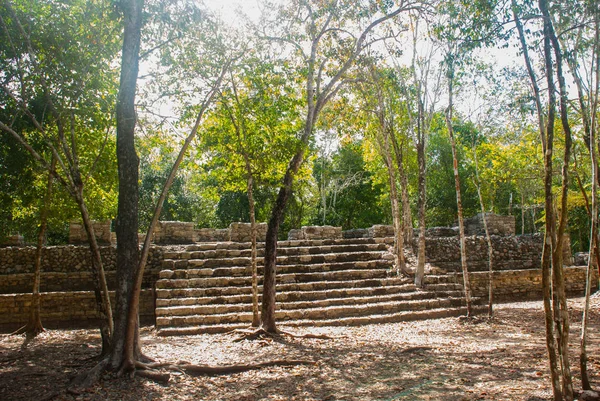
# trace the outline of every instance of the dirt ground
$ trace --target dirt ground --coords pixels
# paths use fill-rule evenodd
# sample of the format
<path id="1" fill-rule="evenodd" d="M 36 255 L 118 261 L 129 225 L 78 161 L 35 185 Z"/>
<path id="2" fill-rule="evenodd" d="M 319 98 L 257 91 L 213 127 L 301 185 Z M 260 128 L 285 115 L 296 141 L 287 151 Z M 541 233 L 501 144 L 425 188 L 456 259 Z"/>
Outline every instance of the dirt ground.
<path id="1" fill-rule="evenodd" d="M 185 360 L 192 363 L 218 365 L 268 361 L 278 359 L 309 359 L 317 364 L 289 367 L 272 367 L 230 375 L 193 377 L 179 372 L 173 373 L 167 386 L 138 377 L 117 379 L 108 377 L 84 394 L 75 396 L 65 392 L 69 381 L 77 372 L 92 367 L 99 348 L 99 336 L 96 330 L 54 330 L 43 333 L 24 350 L 20 350 L 23 336 L 0 335 L 0 400 L 136 400 L 422 400 L 549 400 L 551 393 L 544 338 L 543 309 L 540 301 L 496 305 L 494 320 L 478 318 L 471 322 L 458 318 L 355 327 L 315 328 L 309 329 L 283 328 L 296 334 L 310 333 L 328 335 L 334 339 L 306 339 L 285 337 L 281 340 L 233 341 L 237 336 L 233 334 L 205 335 L 165 338 L 156 336 L 151 328 L 142 329 L 142 340 L 145 353 L 158 361 L 173 362 Z M 600 297 L 594 296 L 591 316 L 588 352 L 592 386 L 600 388 Z M 582 299 L 574 299 L 570 301 L 571 317 L 571 356 L 576 389 L 580 389 L 578 362 Z"/>

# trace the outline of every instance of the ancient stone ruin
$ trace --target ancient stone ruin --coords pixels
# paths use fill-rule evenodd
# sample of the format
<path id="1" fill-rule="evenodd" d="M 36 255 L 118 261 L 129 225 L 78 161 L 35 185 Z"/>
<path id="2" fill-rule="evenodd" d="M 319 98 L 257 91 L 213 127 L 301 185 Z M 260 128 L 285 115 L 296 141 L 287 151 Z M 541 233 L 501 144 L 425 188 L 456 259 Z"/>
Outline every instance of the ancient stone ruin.
<path id="1" fill-rule="evenodd" d="M 288 240 L 279 242 L 277 261 L 278 304 L 277 319 L 299 325 L 331 325 L 372 323 L 456 315 L 463 311 L 459 241 L 456 228 L 442 227 L 427 230 L 426 254 L 427 262 L 426 288 L 416 291 L 411 278 L 392 275 L 393 227 L 377 225 L 366 229 L 344 231 L 339 227 L 308 226 L 290 232 Z M 192 223 L 162 222 L 154 239 L 144 277 L 140 308 L 142 320 L 156 322 L 160 334 L 174 334 L 222 331 L 246 325 L 250 317 L 250 224 L 233 222 L 227 229 L 195 229 Z M 60 324 L 77 324 L 96 319 L 89 249 L 83 245 L 45 247 L 42 264 L 42 318 L 49 327 Z M 495 296 L 497 300 L 516 300 L 540 297 L 542 235 L 516 235 L 493 235 Z M 0 248 L 0 327 L 14 328 L 27 319 L 36 247 L 14 247 Z M 467 236 L 467 261 L 472 279 L 473 293 L 481 303 L 487 292 L 487 243 L 482 235 Z M 110 243 L 109 223 L 96 224 L 99 237 L 103 239 L 101 253 L 110 290 L 115 284 L 116 250 Z M 584 286 L 585 267 L 565 268 L 568 293 L 582 293 Z M 263 223 L 257 226 L 259 274 L 262 274 L 262 256 L 267 226 Z M 490 218 L 498 234 L 510 232 L 510 226 L 501 219 Z M 416 236 L 414 242 L 406 245 L 405 254 L 409 259 L 417 250 Z M 72 239 L 82 241 L 82 227 L 73 224 Z M 566 241 L 565 256 L 570 256 L 570 246 Z"/>

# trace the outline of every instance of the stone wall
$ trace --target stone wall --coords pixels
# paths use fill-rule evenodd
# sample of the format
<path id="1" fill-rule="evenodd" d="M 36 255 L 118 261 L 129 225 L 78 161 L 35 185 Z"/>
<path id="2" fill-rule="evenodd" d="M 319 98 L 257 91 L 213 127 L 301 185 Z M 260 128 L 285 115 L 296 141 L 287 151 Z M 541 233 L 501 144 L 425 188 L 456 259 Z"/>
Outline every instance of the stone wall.
<path id="1" fill-rule="evenodd" d="M 111 221 L 109 220 L 103 222 L 93 221 L 92 225 L 98 244 L 103 245 L 107 245 L 111 244 L 111 233 L 110 229 L 111 225 Z M 87 234 L 82 222 L 71 222 L 69 225 L 69 244 L 86 244 L 88 241 Z"/>
<path id="2" fill-rule="evenodd" d="M 229 229 L 200 228 L 196 230 L 197 238 L 198 242 L 224 242 L 230 240 Z"/>
<path id="3" fill-rule="evenodd" d="M 84 291 L 93 289 L 91 256 L 88 246 L 56 246 L 44 247 L 41 270 L 42 278 L 41 291 Z M 31 286 L 35 260 L 35 247 L 9 247 L 0 249 L 0 294 L 15 293 L 27 293 L 31 291 Z M 150 249 L 143 282 L 144 288 L 150 288 L 157 279 L 163 258 L 163 254 L 168 247 L 153 246 Z M 109 288 L 114 288 L 116 264 L 116 248 L 112 246 L 102 246 L 100 250 Z"/>
<path id="4" fill-rule="evenodd" d="M 304 226 L 300 229 L 293 229 L 289 231 L 288 236 L 288 240 L 308 240 L 331 239 L 342 239 L 342 227 L 324 226 Z"/>
<path id="5" fill-rule="evenodd" d="M 493 274 L 493 288 L 494 298 L 499 301 L 509 301 L 531 299 L 541 299 L 542 295 L 541 276 L 541 269 L 532 269 L 528 270 L 496 271 Z M 566 290 L 568 295 L 583 295 L 585 292 L 585 283 L 586 267 L 581 266 L 565 268 L 565 282 Z M 475 272 L 470 274 L 470 280 L 472 291 L 474 296 L 487 298 L 489 281 L 487 272 Z M 598 273 L 596 269 L 593 270 L 593 290 L 598 289 Z M 457 282 L 462 282 L 462 274 L 456 274 Z"/>
<path id="6" fill-rule="evenodd" d="M 374 225 L 368 229 L 369 233 L 370 238 L 394 237 L 394 227 L 390 225 Z"/>
<path id="7" fill-rule="evenodd" d="M 159 221 L 153 236 L 153 242 L 157 244 L 180 244 L 195 243 L 197 240 L 197 233 L 194 227 L 194 223 L 189 222 L 167 221 Z"/>
<path id="8" fill-rule="evenodd" d="M 485 220 L 487 224 L 490 235 L 515 235 L 516 231 L 515 220 L 515 216 L 503 216 L 491 213 L 485 213 Z M 483 221 L 483 215 L 480 213 L 473 217 L 464 220 L 465 226 L 465 231 L 466 235 L 485 235 L 485 231 Z"/>
<path id="9" fill-rule="evenodd" d="M 55 292 L 41 293 L 40 305 L 41 319 L 44 325 L 49 328 L 64 326 L 73 327 L 75 322 L 79 325 L 87 325 L 95 323 L 99 317 L 96 311 L 95 297 L 93 291 L 70 291 L 68 292 Z M 31 304 L 31 294 L 10 294 L 0 296 L 0 328 L 13 329 L 26 323 L 29 315 L 29 308 Z M 153 322 L 154 318 L 155 300 L 154 292 L 151 288 L 141 291 L 140 298 L 140 319 L 144 322 Z M 115 301 L 114 292 L 111 292 L 112 305 L 114 309 Z"/>
<path id="10" fill-rule="evenodd" d="M 541 255 L 543 242 L 543 237 L 539 234 L 534 235 L 512 236 L 505 237 L 501 236 L 491 236 L 492 244 L 494 251 L 494 270 L 533 269 L 540 268 Z M 426 261 L 434 266 L 450 272 L 461 270 L 460 248 L 459 237 L 439 237 L 427 238 L 426 245 Z M 488 269 L 488 251 L 485 237 L 479 236 L 468 236 L 466 240 L 467 263 L 470 271 L 483 271 Z M 417 238 L 412 243 L 415 253 L 418 247 Z"/>
<path id="11" fill-rule="evenodd" d="M 229 229 L 230 241 L 235 242 L 251 242 L 251 223 L 230 223 Z M 266 238 L 266 235 L 268 227 L 267 223 L 256 223 L 256 227 L 257 239 L 258 242 L 264 242 Z"/>

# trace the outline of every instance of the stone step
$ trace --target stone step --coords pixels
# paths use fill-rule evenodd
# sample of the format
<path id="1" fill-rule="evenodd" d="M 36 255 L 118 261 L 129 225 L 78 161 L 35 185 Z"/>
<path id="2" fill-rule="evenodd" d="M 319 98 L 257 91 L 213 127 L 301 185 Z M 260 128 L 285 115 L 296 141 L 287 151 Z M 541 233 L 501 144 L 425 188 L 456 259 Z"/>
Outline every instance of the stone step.
<path id="1" fill-rule="evenodd" d="M 377 269 L 379 270 L 348 270 L 328 272 L 288 274 L 277 275 L 278 289 L 280 284 L 303 283 L 321 281 L 326 281 L 347 280 L 387 278 L 387 270 Z M 176 279 L 159 279 L 156 283 L 156 289 L 183 288 L 201 288 L 231 286 L 251 286 L 251 277 L 208 277 L 206 278 Z M 258 281 L 261 282 L 262 278 Z"/>
<path id="2" fill-rule="evenodd" d="M 390 270 L 392 265 L 391 261 L 380 259 L 375 260 L 351 262 L 334 262 L 330 263 L 286 265 L 277 266 L 277 274 L 304 273 L 311 273 L 348 270 L 365 269 L 377 269 Z M 186 279 L 210 277 L 243 277 L 251 275 L 250 266 L 245 266 L 241 267 L 236 266 L 232 267 L 202 268 L 195 268 L 171 270 L 162 270 L 159 277 L 162 279 Z M 257 273 L 262 276 L 264 271 L 263 266 L 257 266 Z"/>
<path id="3" fill-rule="evenodd" d="M 404 311 L 388 314 L 342 318 L 336 319 L 310 320 L 305 319 L 300 320 L 280 322 L 279 327 L 295 327 L 308 326 L 315 327 L 338 326 L 356 326 L 370 324 L 378 324 L 431 319 L 437 319 L 457 316 L 466 315 L 466 307 L 460 306 L 449 308 L 438 308 L 426 310 L 414 311 Z M 206 325 L 199 325 L 183 327 L 165 327 L 157 328 L 157 334 L 161 336 L 192 335 L 210 333 L 223 333 L 238 329 L 249 329 L 249 323 L 228 323 L 230 324 Z M 486 306 L 473 305 L 473 312 L 476 314 L 483 313 L 487 310 Z"/>
<path id="4" fill-rule="evenodd" d="M 387 288 L 409 284 L 411 280 L 401 277 L 394 277 L 383 279 L 368 279 L 314 282 L 306 283 L 277 284 L 277 293 L 315 291 L 340 290 L 349 291 L 356 289 L 372 288 L 376 289 Z M 157 288 L 156 293 L 157 299 L 200 297 L 221 297 L 235 295 L 246 295 L 252 293 L 252 287 L 249 285 L 245 286 L 236 286 L 201 288 Z M 262 286 L 259 286 L 259 294 L 262 290 Z"/>
<path id="5" fill-rule="evenodd" d="M 462 285 L 463 281 L 462 274 L 449 273 L 451 274 L 433 275 L 425 275 L 422 283 L 426 286 L 430 284 L 451 283 L 457 283 Z"/>
<path id="6" fill-rule="evenodd" d="M 361 243 L 357 244 L 350 244 L 330 245 L 316 246 L 284 247 L 278 248 L 278 256 L 309 255 L 313 254 L 342 253 L 373 251 L 379 251 L 386 252 L 388 249 L 388 245 L 384 243 Z M 229 249 L 225 248 L 201 250 L 167 251 L 164 255 L 164 259 L 170 259 L 174 260 L 181 259 L 203 259 L 224 258 L 245 257 L 250 258 L 251 254 L 250 243 L 247 248 L 241 248 Z M 257 249 L 257 257 L 260 258 L 264 257 L 264 247 L 262 243 Z"/>
<path id="7" fill-rule="evenodd" d="M 360 252 L 338 253 L 329 253 L 283 256 L 277 256 L 277 266 L 287 265 L 308 264 L 317 264 L 339 262 L 353 262 L 374 260 L 382 258 L 383 251 L 364 251 Z M 239 267 L 250 266 L 251 257 L 238 257 L 230 257 L 203 259 L 186 258 L 174 259 L 166 259 L 162 261 L 162 268 L 172 270 L 180 269 L 199 268 Z"/>
<path id="8" fill-rule="evenodd" d="M 377 287 L 351 288 L 333 289 L 314 291 L 305 291 L 277 292 L 276 297 L 277 302 L 286 302 L 329 299 L 336 298 L 353 297 L 384 296 L 403 293 L 408 293 L 417 291 L 416 287 L 412 284 L 400 284 L 400 285 Z M 240 303 L 251 303 L 252 299 L 251 288 L 244 288 L 244 292 L 230 295 L 208 295 L 171 297 L 170 294 L 162 294 L 170 297 L 159 297 L 156 301 L 156 306 L 163 307 L 169 306 L 190 305 L 227 304 Z M 259 303 L 262 298 L 262 287 L 258 287 Z M 439 291 L 444 294 L 457 293 L 459 291 Z"/>
<path id="9" fill-rule="evenodd" d="M 349 317 L 391 314 L 403 311 L 412 311 L 456 307 L 461 306 L 465 301 L 461 298 L 446 298 L 440 299 L 435 298 L 431 299 L 371 303 L 358 305 L 345 305 L 318 307 L 307 309 L 278 309 L 275 313 L 277 321 L 300 320 L 336 319 Z M 207 307 L 179 307 L 180 312 L 187 309 L 185 316 L 172 315 L 168 316 L 160 316 L 157 310 L 156 323 L 157 327 L 174 326 L 206 325 L 213 324 L 250 323 L 252 320 L 251 305 L 237 305 L 226 305 Z M 202 314 L 190 314 L 190 309 L 198 311 Z M 203 314 L 210 310 L 213 314 Z"/>
<path id="10" fill-rule="evenodd" d="M 406 291 L 398 293 L 376 295 L 352 296 L 343 295 L 339 297 L 315 298 L 313 293 L 304 293 L 302 298 L 282 301 L 280 296 L 276 305 L 277 310 L 291 310 L 321 308 L 336 306 L 348 306 L 407 301 L 422 300 L 442 297 L 446 298 L 451 297 L 460 298 L 462 294 L 458 291 L 439 293 L 420 291 Z M 168 303 L 157 303 L 156 316 L 172 316 L 205 315 L 248 312 L 252 310 L 251 296 L 239 302 L 233 302 L 237 297 L 233 297 L 221 303 L 211 302 L 211 298 L 203 298 L 197 299 L 191 298 L 172 300 Z M 262 297 L 258 297 L 260 302 Z"/>
<path id="11" fill-rule="evenodd" d="M 290 240 L 278 242 L 278 252 L 286 248 L 310 247 L 346 245 L 365 244 L 393 244 L 393 238 L 386 237 L 380 238 L 351 238 L 335 239 L 313 240 Z M 237 250 L 248 249 L 252 246 L 250 242 L 205 242 L 186 246 L 183 248 L 185 252 L 206 251 L 221 249 Z M 264 242 L 258 242 L 258 248 L 264 248 Z"/>

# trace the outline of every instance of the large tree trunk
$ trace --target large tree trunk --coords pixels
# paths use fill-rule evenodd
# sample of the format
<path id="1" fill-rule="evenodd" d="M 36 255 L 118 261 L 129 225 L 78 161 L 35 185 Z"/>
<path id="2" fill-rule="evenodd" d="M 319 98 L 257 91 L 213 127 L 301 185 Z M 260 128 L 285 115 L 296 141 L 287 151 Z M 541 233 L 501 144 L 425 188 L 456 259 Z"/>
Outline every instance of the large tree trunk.
<path id="1" fill-rule="evenodd" d="M 137 326 L 137 318 L 131 319 L 129 312 L 134 285 L 134 276 L 138 263 L 139 248 L 138 231 L 138 195 L 139 160 L 136 152 L 134 135 L 136 122 L 135 100 L 139 61 L 139 53 L 141 36 L 143 0 L 124 0 L 120 3 L 124 16 L 124 30 L 120 85 L 116 109 L 117 119 L 117 153 L 119 185 L 118 211 L 116 225 L 117 247 L 117 275 L 115 325 L 110 361 L 110 369 L 115 370 L 121 367 L 125 370 L 134 369 L 134 361 L 125 359 L 127 355 L 131 355 L 136 351 L 125 347 L 128 326 Z M 136 338 L 134 348 L 139 346 Z"/>
<path id="2" fill-rule="evenodd" d="M 448 60 L 448 88 L 449 104 L 446 113 L 446 124 L 451 144 L 453 160 L 453 167 L 457 204 L 457 209 L 459 229 L 460 250 L 461 258 L 461 263 L 463 278 L 464 291 L 468 317 L 472 316 L 472 306 L 470 282 L 469 273 L 467 263 L 466 246 L 462 204 L 459 173 L 455 139 L 452 123 L 453 105 L 453 86 L 454 72 L 452 60 Z M 454 57 L 450 53 L 449 58 Z"/>

